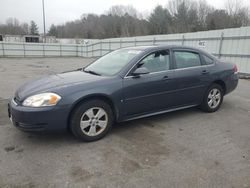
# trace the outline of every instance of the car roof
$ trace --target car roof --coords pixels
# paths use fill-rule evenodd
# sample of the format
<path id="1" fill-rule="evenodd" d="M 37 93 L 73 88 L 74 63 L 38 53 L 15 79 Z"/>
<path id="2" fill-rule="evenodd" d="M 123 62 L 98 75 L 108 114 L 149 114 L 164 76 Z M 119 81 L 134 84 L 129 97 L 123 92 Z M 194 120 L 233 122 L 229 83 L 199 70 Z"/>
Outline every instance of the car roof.
<path id="1" fill-rule="evenodd" d="M 178 49 L 193 50 L 198 52 L 202 52 L 202 53 L 207 55 L 211 57 L 211 56 L 212 55 L 207 52 L 201 49 L 193 47 L 178 45 L 153 45 L 155 46 L 151 45 L 153 46 L 142 46 L 126 47 L 122 49 L 126 49 L 137 50 L 143 51 L 147 51 L 149 52 L 154 50 L 169 49 Z"/>
<path id="2" fill-rule="evenodd" d="M 187 46 L 177 45 L 154 45 L 150 46 L 140 46 L 126 47 L 122 49 L 140 50 L 145 51 L 151 50 L 155 50 L 164 48 L 168 49 L 173 48 L 184 49 L 188 49 L 198 51 L 203 51 L 203 50 L 196 48 Z"/>

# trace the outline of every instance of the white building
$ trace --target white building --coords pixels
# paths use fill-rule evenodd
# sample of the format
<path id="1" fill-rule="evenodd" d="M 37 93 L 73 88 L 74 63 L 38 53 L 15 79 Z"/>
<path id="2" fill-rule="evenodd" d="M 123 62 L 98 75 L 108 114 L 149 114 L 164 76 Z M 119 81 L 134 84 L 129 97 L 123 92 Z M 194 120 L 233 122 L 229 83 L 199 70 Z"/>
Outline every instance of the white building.
<path id="1" fill-rule="evenodd" d="M 38 43 L 42 43 L 44 40 L 43 36 L 35 35 L 1 35 L 0 33 L 0 41 L 9 42 L 20 42 L 24 43 L 22 42 Z M 46 36 L 46 43 L 56 43 L 57 41 L 55 36 Z"/>

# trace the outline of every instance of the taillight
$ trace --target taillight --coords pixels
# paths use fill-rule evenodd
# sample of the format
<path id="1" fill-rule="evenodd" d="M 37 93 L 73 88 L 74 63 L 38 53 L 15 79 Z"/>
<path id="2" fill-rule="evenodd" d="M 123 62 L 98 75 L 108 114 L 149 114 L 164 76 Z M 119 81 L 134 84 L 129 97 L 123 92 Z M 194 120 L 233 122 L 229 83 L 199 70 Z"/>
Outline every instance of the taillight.
<path id="1" fill-rule="evenodd" d="M 238 69 L 236 64 L 234 64 L 233 68 L 233 72 L 236 73 L 238 72 Z"/>

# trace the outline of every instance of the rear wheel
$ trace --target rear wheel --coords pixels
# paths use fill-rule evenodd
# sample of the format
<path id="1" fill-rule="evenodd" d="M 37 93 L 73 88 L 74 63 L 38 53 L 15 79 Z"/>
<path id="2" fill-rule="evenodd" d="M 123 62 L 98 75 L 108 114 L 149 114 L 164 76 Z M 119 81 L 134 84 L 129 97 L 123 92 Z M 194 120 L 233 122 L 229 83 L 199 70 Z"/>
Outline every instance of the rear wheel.
<path id="1" fill-rule="evenodd" d="M 201 109 L 206 112 L 213 112 L 217 111 L 220 107 L 223 101 L 223 90 L 221 86 L 217 84 L 212 84 L 208 89 L 204 96 L 201 106 Z"/>
<path id="2" fill-rule="evenodd" d="M 81 140 L 86 141 L 95 141 L 102 138 L 103 137 L 107 134 L 111 127 L 114 121 L 113 114 L 111 107 L 106 103 L 100 100 L 92 100 L 83 103 L 76 108 L 73 112 L 70 122 L 70 128 L 72 132 L 75 136 Z"/>

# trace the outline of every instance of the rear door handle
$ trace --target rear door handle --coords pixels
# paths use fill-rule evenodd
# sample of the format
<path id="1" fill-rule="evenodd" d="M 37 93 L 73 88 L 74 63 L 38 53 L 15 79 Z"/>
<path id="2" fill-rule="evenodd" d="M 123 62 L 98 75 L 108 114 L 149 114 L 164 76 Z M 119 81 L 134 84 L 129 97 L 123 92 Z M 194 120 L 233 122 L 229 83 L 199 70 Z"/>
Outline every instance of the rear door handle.
<path id="1" fill-rule="evenodd" d="M 207 70 L 202 70 L 202 74 L 204 75 L 205 74 L 209 74 L 209 71 Z"/>

